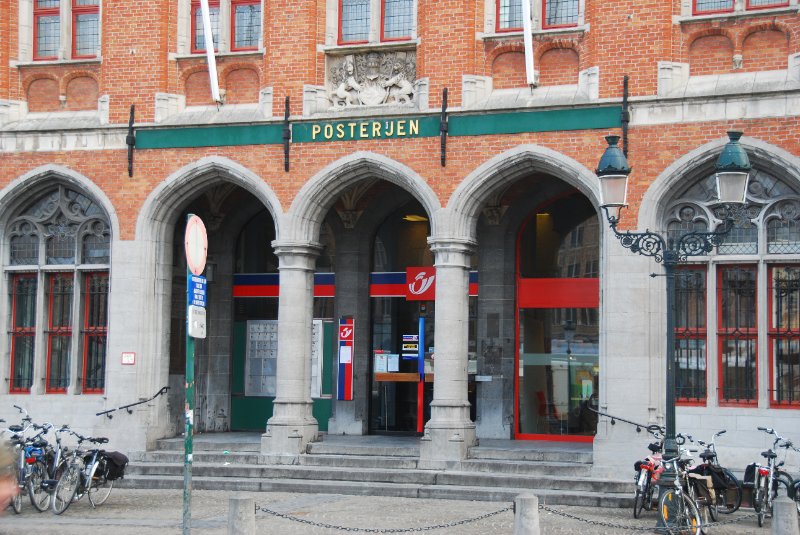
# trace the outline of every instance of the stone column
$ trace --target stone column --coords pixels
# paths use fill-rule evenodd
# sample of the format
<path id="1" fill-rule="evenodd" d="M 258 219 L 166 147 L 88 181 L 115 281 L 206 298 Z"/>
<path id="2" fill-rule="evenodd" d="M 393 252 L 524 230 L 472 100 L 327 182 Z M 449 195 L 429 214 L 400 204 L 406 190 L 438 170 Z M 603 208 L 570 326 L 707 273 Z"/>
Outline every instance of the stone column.
<path id="1" fill-rule="evenodd" d="M 441 239 L 432 238 L 428 240 L 435 256 L 436 278 L 434 386 L 434 396 L 431 405 L 431 415 L 420 443 L 420 468 L 443 468 L 457 464 L 467 456 L 468 448 L 475 444 L 475 425 L 470 419 L 470 405 L 468 401 L 468 342 L 469 278 L 470 257 L 474 250 L 474 241 L 454 238 Z"/>
<path id="2" fill-rule="evenodd" d="M 278 319 L 278 346 L 276 396 L 273 406 L 273 416 L 268 420 L 266 432 L 261 439 L 261 452 L 275 462 L 291 463 L 305 450 L 306 444 L 316 439 L 318 435 L 318 424 L 312 414 L 312 401 L 310 397 L 311 362 L 311 339 L 313 312 L 313 278 L 316 259 L 321 249 L 318 244 L 274 241 L 273 245 L 279 260 L 280 277 Z"/>

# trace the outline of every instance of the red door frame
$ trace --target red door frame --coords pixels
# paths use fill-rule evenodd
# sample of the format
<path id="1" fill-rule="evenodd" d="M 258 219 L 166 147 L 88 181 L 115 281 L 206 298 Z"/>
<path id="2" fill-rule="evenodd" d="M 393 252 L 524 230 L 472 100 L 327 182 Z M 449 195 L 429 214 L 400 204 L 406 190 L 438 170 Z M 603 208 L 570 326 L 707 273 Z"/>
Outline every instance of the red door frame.
<path id="1" fill-rule="evenodd" d="M 516 238 L 515 280 L 516 280 L 515 327 L 514 416 L 514 439 L 519 440 L 540 440 L 566 442 L 591 443 L 595 436 L 542 434 L 519 433 L 519 399 L 520 395 L 519 354 L 519 317 L 521 308 L 595 308 L 599 309 L 599 278 L 524 278 L 520 276 L 520 254 L 521 236 L 535 214 L 562 197 L 556 197 L 536 207 L 521 226 Z"/>

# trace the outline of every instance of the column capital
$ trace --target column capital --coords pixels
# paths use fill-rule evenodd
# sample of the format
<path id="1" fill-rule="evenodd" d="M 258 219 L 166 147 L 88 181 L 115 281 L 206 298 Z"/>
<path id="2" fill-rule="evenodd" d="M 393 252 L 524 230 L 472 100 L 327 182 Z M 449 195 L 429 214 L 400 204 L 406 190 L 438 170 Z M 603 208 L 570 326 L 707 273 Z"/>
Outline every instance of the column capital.
<path id="1" fill-rule="evenodd" d="M 471 266 L 470 257 L 476 252 L 476 241 L 472 239 L 459 237 L 428 237 L 428 243 L 435 256 L 435 265 L 438 267 L 462 267 L 468 270 Z"/>
<path id="2" fill-rule="evenodd" d="M 275 240 L 271 244 L 279 261 L 279 269 L 297 269 L 314 271 L 317 258 L 323 249 L 322 245 L 316 242 L 289 241 Z"/>

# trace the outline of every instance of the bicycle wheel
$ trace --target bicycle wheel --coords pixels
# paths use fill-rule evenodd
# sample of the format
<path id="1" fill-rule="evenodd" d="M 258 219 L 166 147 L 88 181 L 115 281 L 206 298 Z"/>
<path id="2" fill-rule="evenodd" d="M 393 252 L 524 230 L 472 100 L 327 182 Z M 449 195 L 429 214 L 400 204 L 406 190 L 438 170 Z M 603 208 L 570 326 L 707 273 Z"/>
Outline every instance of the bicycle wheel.
<path id="1" fill-rule="evenodd" d="M 41 461 L 36 461 L 30 468 L 30 475 L 27 482 L 27 492 L 32 505 L 40 512 L 44 512 L 49 508 L 51 496 L 47 491 L 43 489 L 42 484 L 47 476 L 47 469 L 45 463 Z"/>
<path id="2" fill-rule="evenodd" d="M 659 500 L 659 513 L 661 520 L 661 525 L 672 535 L 700 535 L 702 523 L 699 511 L 691 498 L 682 493 L 678 494 L 675 489 L 667 489 Z"/>
<path id="3" fill-rule="evenodd" d="M 731 471 L 727 469 L 723 469 L 724 478 L 726 484 L 725 488 L 717 490 L 717 509 L 719 513 L 730 514 L 738 510 L 741 505 L 742 499 L 742 485 Z"/>
<path id="4" fill-rule="evenodd" d="M 766 478 L 760 477 L 756 481 L 756 485 L 754 489 L 753 507 L 757 514 L 758 526 L 762 528 L 768 507 L 767 502 L 767 494 L 768 482 Z"/>
<path id="5" fill-rule="evenodd" d="M 55 488 L 52 499 L 52 509 L 55 514 L 59 515 L 66 511 L 72 502 L 77 492 L 80 482 L 80 466 L 76 464 L 71 464 L 67 470 L 58 481 Z"/>
<path id="6" fill-rule="evenodd" d="M 95 507 L 103 504 L 108 498 L 113 487 L 113 480 L 107 480 L 105 474 L 95 475 L 92 479 L 90 488 L 88 490 L 88 497 L 91 504 Z"/>
<path id="7" fill-rule="evenodd" d="M 22 494 L 21 489 L 18 488 L 16 493 L 11 501 L 11 506 L 15 514 L 20 514 L 22 510 Z"/>
<path id="8" fill-rule="evenodd" d="M 800 480 L 796 481 L 795 481 L 793 493 L 793 498 L 795 502 L 798 514 L 799 516 L 800 514 Z"/>
<path id="9" fill-rule="evenodd" d="M 643 509 L 648 495 L 649 479 L 646 474 L 643 474 L 641 470 L 637 475 L 636 481 L 636 485 L 633 508 L 633 514 L 634 518 L 639 518 Z"/>

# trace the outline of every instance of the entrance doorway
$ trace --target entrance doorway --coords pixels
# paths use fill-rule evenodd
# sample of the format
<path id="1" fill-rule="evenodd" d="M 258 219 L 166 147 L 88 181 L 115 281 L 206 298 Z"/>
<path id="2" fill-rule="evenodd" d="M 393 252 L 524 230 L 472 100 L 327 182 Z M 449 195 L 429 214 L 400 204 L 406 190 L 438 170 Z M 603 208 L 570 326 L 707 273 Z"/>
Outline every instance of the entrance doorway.
<path id="1" fill-rule="evenodd" d="M 518 235 L 517 292 L 517 329 L 515 438 L 578 441 L 592 441 L 596 431 L 596 414 L 589 409 L 598 397 L 599 361 L 598 357 L 599 317 L 599 219 L 593 207 L 586 198 L 576 192 L 538 207 L 522 227 Z"/>

